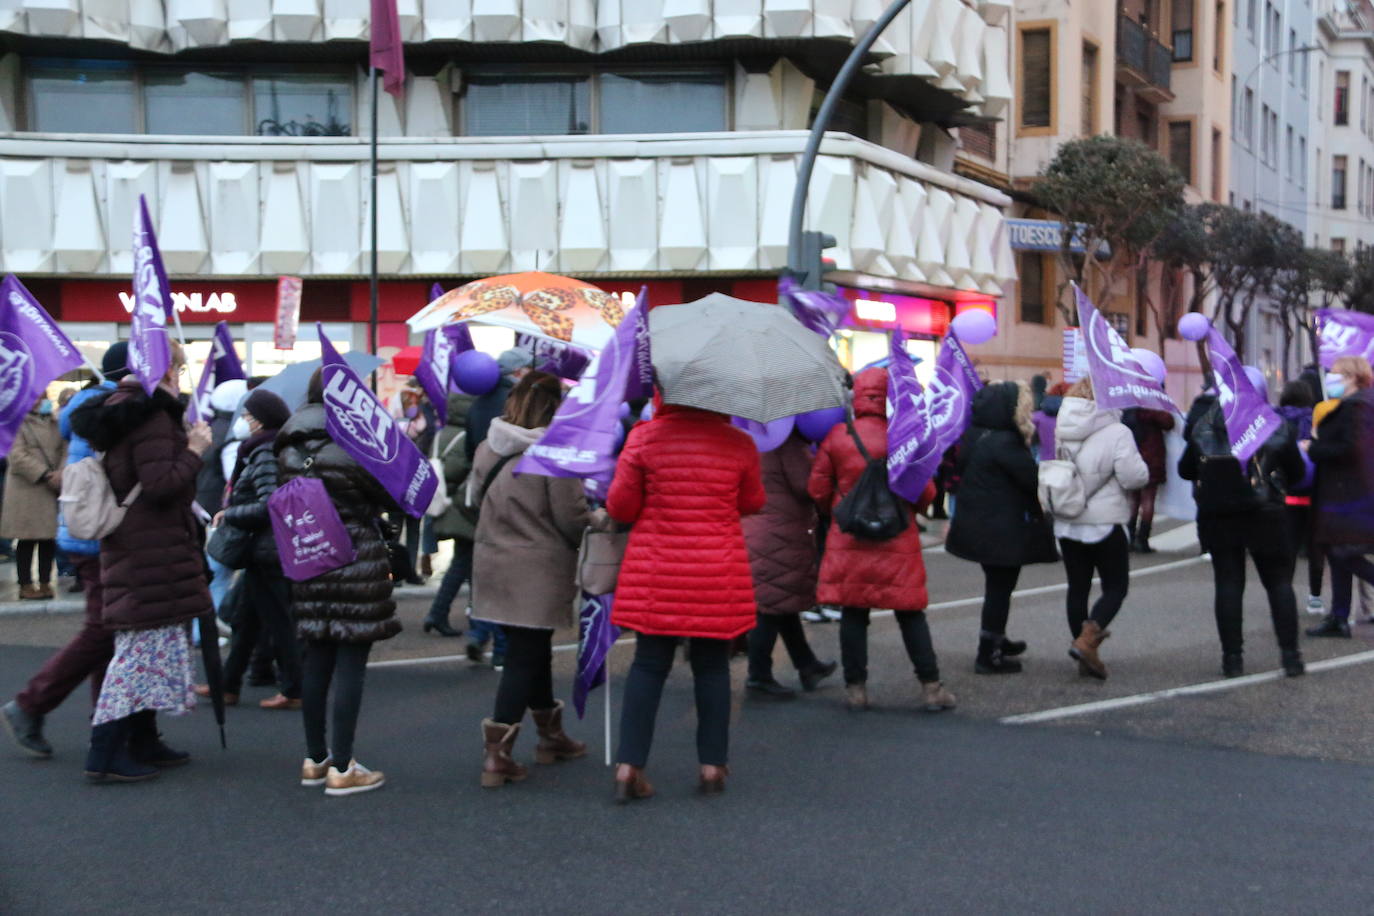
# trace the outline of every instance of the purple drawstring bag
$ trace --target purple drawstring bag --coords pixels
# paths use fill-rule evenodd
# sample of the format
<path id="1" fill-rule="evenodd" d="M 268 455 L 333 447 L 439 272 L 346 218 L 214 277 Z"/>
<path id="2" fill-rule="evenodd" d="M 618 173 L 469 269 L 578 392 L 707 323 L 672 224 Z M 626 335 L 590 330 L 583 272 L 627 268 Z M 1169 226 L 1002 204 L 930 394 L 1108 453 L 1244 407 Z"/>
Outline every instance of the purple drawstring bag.
<path id="1" fill-rule="evenodd" d="M 353 562 L 357 555 L 351 538 L 322 481 L 316 478 L 298 477 L 277 489 L 268 500 L 269 513 L 284 575 L 294 581 L 304 581 Z"/>

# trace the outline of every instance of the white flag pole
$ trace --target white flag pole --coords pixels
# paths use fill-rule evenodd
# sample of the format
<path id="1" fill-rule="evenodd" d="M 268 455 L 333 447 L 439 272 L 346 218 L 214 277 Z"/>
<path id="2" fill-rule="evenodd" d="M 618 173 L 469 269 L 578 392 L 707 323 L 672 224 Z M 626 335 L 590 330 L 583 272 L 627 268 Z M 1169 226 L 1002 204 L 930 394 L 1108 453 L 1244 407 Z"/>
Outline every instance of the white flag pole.
<path id="1" fill-rule="evenodd" d="M 605 762 L 608 767 L 612 766 L 611 747 L 611 685 L 609 675 L 608 659 L 606 664 L 606 681 L 603 686 L 605 694 L 604 709 L 604 736 Z"/>

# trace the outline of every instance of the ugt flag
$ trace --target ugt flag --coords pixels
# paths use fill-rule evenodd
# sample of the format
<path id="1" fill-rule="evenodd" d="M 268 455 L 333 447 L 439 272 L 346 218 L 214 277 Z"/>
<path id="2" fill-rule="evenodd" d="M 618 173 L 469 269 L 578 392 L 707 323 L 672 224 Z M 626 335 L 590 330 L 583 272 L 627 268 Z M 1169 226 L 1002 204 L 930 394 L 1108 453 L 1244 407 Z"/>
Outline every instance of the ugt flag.
<path id="1" fill-rule="evenodd" d="M 211 395 L 218 385 L 229 380 L 246 378 L 246 373 L 234 347 L 232 333 L 227 322 L 218 322 L 212 341 L 212 351 L 206 362 L 188 410 L 189 418 L 192 423 L 202 421 L 209 422 L 214 412 L 210 404 Z"/>
<path id="2" fill-rule="evenodd" d="M 888 400 L 892 405 L 887 434 L 888 451 L 887 464 L 889 485 L 893 492 L 910 502 L 917 502 L 938 467 L 943 453 L 939 436 L 933 426 L 926 394 L 915 375 L 915 365 L 905 348 L 905 335 L 899 330 L 892 334 L 888 372 Z"/>
<path id="3" fill-rule="evenodd" d="M 1158 381 L 1141 364 L 1121 337 L 1108 323 L 1081 289 L 1075 285 L 1074 289 L 1089 373 L 1092 379 L 1096 403 L 1103 409 L 1138 407 L 1177 413 L 1177 408 Z"/>
<path id="4" fill-rule="evenodd" d="M 1321 367 L 1329 369 L 1336 359 L 1346 356 L 1359 356 L 1367 360 L 1374 359 L 1374 316 L 1345 310 L 1321 309 L 1316 312 L 1319 334 L 1319 354 Z"/>
<path id="5" fill-rule="evenodd" d="M 416 518 L 421 517 L 430 504 L 438 483 L 437 476 L 423 454 L 402 432 L 395 420 L 358 375 L 338 353 L 317 322 L 317 330 L 322 350 L 323 403 L 328 435 L 381 484 L 406 513 Z"/>
<path id="6" fill-rule="evenodd" d="M 610 622 L 614 594 L 590 595 L 584 592 L 579 619 L 579 643 L 577 665 L 573 687 L 573 702 L 579 719 L 584 717 L 587 697 L 592 690 L 606 682 L 605 664 L 608 653 L 619 637 L 621 631 Z"/>
<path id="7" fill-rule="evenodd" d="M 52 381 L 83 364 L 84 360 L 77 349 L 20 281 L 12 275 L 6 275 L 0 283 L 0 456 L 7 455 L 25 417 Z"/>
<path id="8" fill-rule="evenodd" d="M 432 329 L 426 333 L 420 362 L 414 373 L 434 408 L 441 424 L 447 424 L 447 395 L 453 384 L 451 377 L 453 359 L 461 353 L 474 348 L 469 330 L 465 324 L 453 324 Z"/>
<path id="9" fill-rule="evenodd" d="M 641 290 L 636 306 L 622 319 L 611 339 L 561 405 L 544 436 L 527 450 L 517 465 L 516 472 L 555 477 L 584 478 L 589 494 L 604 499 L 614 471 L 621 435 L 620 408 L 625 401 L 646 396 L 653 390 L 645 289 Z"/>
<path id="10" fill-rule="evenodd" d="M 939 438 L 939 449 L 941 454 L 958 441 L 971 421 L 973 400 L 982 383 L 957 335 L 951 330 L 944 338 L 936 360 L 935 373 L 925 393 L 930 424 Z"/>
<path id="11" fill-rule="evenodd" d="M 790 277 L 784 276 L 779 279 L 779 287 L 784 304 L 788 304 L 792 312 L 804 326 L 823 337 L 829 337 L 845 319 L 850 310 L 850 302 L 837 294 L 816 290 L 803 290 Z"/>
<path id="12" fill-rule="evenodd" d="M 140 194 L 139 205 L 134 214 L 133 237 L 133 309 L 127 363 L 128 367 L 139 380 L 149 397 L 169 369 L 170 362 L 170 347 L 167 331 L 167 322 L 172 316 L 172 303 L 169 285 L 144 196 Z"/>
<path id="13" fill-rule="evenodd" d="M 370 65 L 384 73 L 383 88 L 390 94 L 399 97 L 403 91 L 405 75 L 403 44 L 399 21 L 397 0 L 371 0 L 370 40 Z"/>
<path id="14" fill-rule="evenodd" d="M 1269 405 L 1264 395 L 1256 390 L 1234 350 L 1216 328 L 1212 328 L 1206 338 L 1216 386 L 1233 455 L 1244 465 L 1266 441 L 1283 427 L 1283 421 Z"/>

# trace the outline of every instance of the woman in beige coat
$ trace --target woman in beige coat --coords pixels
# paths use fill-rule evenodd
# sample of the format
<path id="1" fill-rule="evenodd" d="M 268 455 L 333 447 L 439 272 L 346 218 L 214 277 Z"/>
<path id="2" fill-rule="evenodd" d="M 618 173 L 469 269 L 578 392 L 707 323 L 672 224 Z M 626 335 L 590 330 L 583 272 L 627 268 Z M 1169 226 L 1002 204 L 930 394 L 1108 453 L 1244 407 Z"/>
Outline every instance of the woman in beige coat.
<path id="1" fill-rule="evenodd" d="M 542 764 L 584 756 L 586 745 L 568 738 L 561 725 L 563 704 L 552 697 L 552 639 L 555 628 L 572 626 L 577 593 L 576 576 L 578 548 L 590 515 L 580 480 L 512 473 L 523 452 L 542 437 L 560 402 L 562 391 L 557 377 L 533 371 L 512 388 L 502 417 L 493 421 L 486 439 L 478 448 L 469 477 L 468 504 L 481 507 L 473 552 L 473 618 L 499 624 L 507 636 L 507 651 L 492 718 L 482 721 L 485 753 L 481 785 L 494 788 L 526 777 L 527 769 L 510 756 L 527 708 L 531 712 L 540 736 L 534 759 Z"/>
<path id="2" fill-rule="evenodd" d="M 43 396 L 25 417 L 9 453 L 3 498 L 3 514 L 0 518 L 0 537 L 16 540 L 16 563 L 20 598 L 30 600 L 50 599 L 54 596 L 51 580 L 56 548 L 57 520 L 57 502 L 66 450 L 50 400 Z M 38 582 L 33 579 L 33 556 L 36 549 L 38 556 Z"/>

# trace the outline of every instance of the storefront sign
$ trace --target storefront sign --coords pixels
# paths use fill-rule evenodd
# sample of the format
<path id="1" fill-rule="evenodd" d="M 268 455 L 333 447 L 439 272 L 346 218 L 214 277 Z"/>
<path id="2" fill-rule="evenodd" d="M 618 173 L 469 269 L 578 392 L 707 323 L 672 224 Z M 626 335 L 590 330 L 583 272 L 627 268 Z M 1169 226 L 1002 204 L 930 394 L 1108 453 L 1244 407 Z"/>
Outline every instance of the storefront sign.
<path id="1" fill-rule="evenodd" d="M 1060 221 L 1027 219 L 1006 219 L 1005 223 L 1008 229 L 1011 247 L 1015 250 L 1058 252 L 1063 248 L 1063 225 Z M 1084 253 L 1085 249 L 1082 238 L 1087 227 L 1080 223 L 1069 243 L 1069 251 L 1076 253 Z M 1110 248 L 1103 242 L 1099 247 L 1097 253 L 1099 257 L 1110 257 Z"/>
<path id="2" fill-rule="evenodd" d="M 950 304 L 942 301 L 889 292 L 843 287 L 839 287 L 838 292 L 852 303 L 852 310 L 844 326 L 868 330 L 903 330 L 909 334 L 927 337 L 941 337 L 947 329 L 953 310 Z"/>
<path id="3" fill-rule="evenodd" d="M 207 295 L 197 292 L 188 293 L 173 291 L 171 297 L 174 307 L 178 313 L 190 312 L 197 313 L 211 313 L 230 314 L 237 310 L 237 301 L 234 292 L 214 292 Z M 132 313 L 136 301 L 131 293 L 121 291 L 118 295 L 126 313 Z"/>

